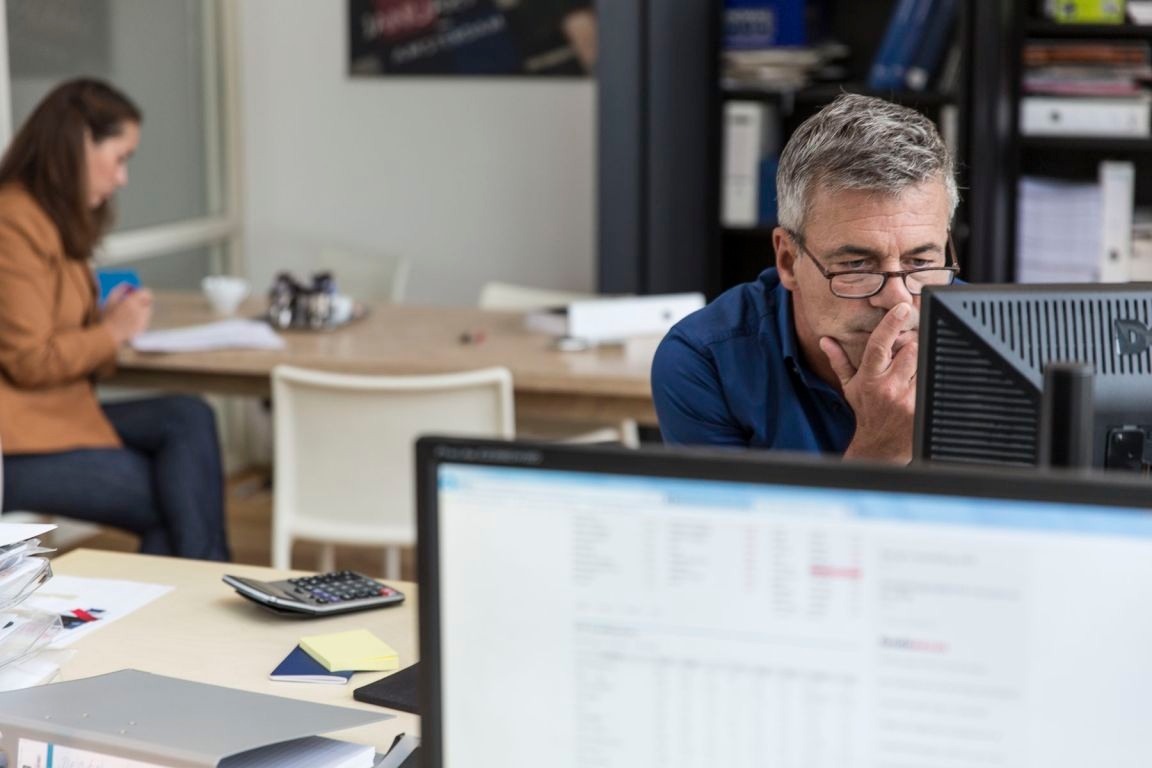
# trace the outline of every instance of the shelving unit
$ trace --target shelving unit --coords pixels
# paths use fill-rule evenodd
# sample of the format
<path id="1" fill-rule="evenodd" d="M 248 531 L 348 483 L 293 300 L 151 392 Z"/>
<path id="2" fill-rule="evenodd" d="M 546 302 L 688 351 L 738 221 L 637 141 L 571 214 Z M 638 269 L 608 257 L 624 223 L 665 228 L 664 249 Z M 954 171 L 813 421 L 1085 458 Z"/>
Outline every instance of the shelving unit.
<path id="1" fill-rule="evenodd" d="M 1029 175 L 1084 181 L 1095 180 L 1099 162 L 1108 159 L 1132 161 L 1136 168 L 1136 206 L 1152 207 L 1152 137 L 1046 136 L 1026 136 L 1021 133 L 1018 110 L 1024 95 L 1022 55 L 1025 45 L 1032 40 L 1091 41 L 1118 42 L 1127 40 L 1152 42 L 1152 25 L 1118 24 L 1075 24 L 1050 22 L 1041 18 L 1039 4 L 1028 0 L 1015 0 L 1009 13 L 1003 14 L 996 24 L 989 22 L 986 33 L 999 38 L 1006 49 L 1014 53 L 1014 58 L 990 79 L 987 87 L 1008 95 L 1008 99 L 998 107 L 1003 124 L 1009 126 L 1009 133 L 1003 140 L 1004 161 L 1003 166 L 1004 195 L 1003 214 L 1007 225 L 988 249 L 995 259 L 990 279 L 1013 280 L 1018 256 L 1015 234 L 1019 225 L 1017 218 L 1017 189 L 1020 178 Z"/>
<path id="2" fill-rule="evenodd" d="M 896 0 L 812 0 L 823 9 L 827 23 L 823 30 L 810 30 L 811 39 L 834 39 L 847 47 L 843 82 L 816 84 L 786 95 L 752 89 L 722 90 L 719 72 L 722 0 L 618 0 L 600 6 L 601 53 L 598 74 L 600 178 L 598 211 L 600 225 L 599 290 L 610 293 L 702 291 L 710 298 L 736 283 L 753 278 L 773 261 L 770 221 L 750 228 L 723 228 L 720 215 L 723 103 L 730 99 L 770 100 L 788 106 L 782 137 L 843 90 L 868 93 L 907 104 L 937 119 L 945 109 L 955 109 L 957 175 L 963 193 L 952 232 L 965 280 L 987 282 L 1007 279 L 1014 233 L 1015 176 L 1020 150 L 1016 129 L 1021 28 L 1014 13 L 1000 2 L 961 0 L 956 36 L 964 53 L 955 92 L 878 93 L 862 87 Z"/>
<path id="3" fill-rule="evenodd" d="M 779 108 L 781 123 L 781 147 L 799 124 L 843 92 L 859 93 L 887 99 L 921 111 L 941 125 L 944 109 L 961 108 L 966 88 L 966 72 L 962 64 L 957 92 L 923 91 L 877 91 L 866 86 L 868 70 L 882 39 L 895 4 L 893 0 L 831 0 L 822 4 L 827 14 L 824 34 L 846 45 L 850 53 L 844 63 L 846 78 L 838 82 L 817 82 L 795 91 L 774 91 L 751 88 L 718 88 L 717 104 L 735 100 L 760 101 L 776 104 Z M 772 265 L 774 258 L 771 235 L 774 223 L 761 221 L 756 227 L 718 227 L 716 252 L 718 256 L 711 261 L 708 294 L 713 296 L 738 283 L 754 279 L 764 268 Z M 953 234 L 963 265 L 968 248 L 969 230 L 967 206 L 963 204 L 957 215 Z M 958 118 L 954 147 L 962 177 L 970 166 L 967 157 L 968 129 Z M 961 3 L 961 17 L 955 35 L 962 40 L 968 26 L 966 5 L 976 4 L 976 0 Z M 723 181 L 719 161 L 716 167 L 716 186 L 720 191 Z M 714 132 L 723 143 L 723 125 L 718 125 Z M 970 186 L 966 178 L 961 178 L 961 186 Z M 721 105 L 717 110 L 721 121 L 723 110 Z"/>

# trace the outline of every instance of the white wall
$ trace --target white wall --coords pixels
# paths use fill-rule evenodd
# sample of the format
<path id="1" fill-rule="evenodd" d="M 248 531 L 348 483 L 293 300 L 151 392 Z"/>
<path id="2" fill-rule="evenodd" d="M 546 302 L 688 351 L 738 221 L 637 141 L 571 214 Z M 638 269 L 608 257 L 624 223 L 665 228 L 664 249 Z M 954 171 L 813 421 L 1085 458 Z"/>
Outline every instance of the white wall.
<path id="1" fill-rule="evenodd" d="M 595 86 L 592 80 L 423 78 L 349 78 L 347 71 L 347 3 L 342 0 L 243 0 L 240 7 L 241 101 L 243 106 L 245 257 L 254 284 L 265 287 L 279 267 L 312 268 L 306 261 L 326 242 L 409 257 L 412 261 L 409 301 L 473 304 L 483 281 L 496 279 L 558 289 L 591 290 L 595 282 Z M 345 291 L 357 295 L 336 264 L 337 279 Z"/>

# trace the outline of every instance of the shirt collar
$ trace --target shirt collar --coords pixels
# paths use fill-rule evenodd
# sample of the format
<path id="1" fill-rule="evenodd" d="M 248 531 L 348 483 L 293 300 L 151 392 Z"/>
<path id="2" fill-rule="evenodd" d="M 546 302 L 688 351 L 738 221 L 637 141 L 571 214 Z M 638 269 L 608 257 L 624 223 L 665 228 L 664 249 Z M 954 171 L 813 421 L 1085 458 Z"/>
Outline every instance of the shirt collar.
<path id="1" fill-rule="evenodd" d="M 807 367 L 800 350 L 794 321 L 791 292 L 781 283 L 777 282 L 772 291 L 772 298 L 775 308 L 776 333 L 782 357 L 786 365 L 797 374 L 805 387 L 818 389 L 834 393 L 834 389 Z"/>

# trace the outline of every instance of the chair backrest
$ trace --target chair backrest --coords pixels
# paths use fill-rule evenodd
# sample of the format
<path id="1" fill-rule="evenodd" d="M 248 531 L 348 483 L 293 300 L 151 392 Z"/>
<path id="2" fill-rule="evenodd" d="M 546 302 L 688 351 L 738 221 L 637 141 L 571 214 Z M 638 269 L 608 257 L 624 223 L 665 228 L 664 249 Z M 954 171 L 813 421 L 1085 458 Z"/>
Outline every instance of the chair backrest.
<path id="1" fill-rule="evenodd" d="M 277 567 L 287 567 L 291 538 L 299 537 L 344 544 L 407 545 L 415 543 L 414 439 L 425 432 L 512 438 L 515 434 L 511 372 L 501 367 L 461 373 L 420 376 L 373 376 L 349 375 L 278 366 L 272 372 L 275 435 L 273 561 Z"/>
<path id="2" fill-rule="evenodd" d="M 527 311 L 564 306 L 574 301 L 599 298 L 596 294 L 543 289 L 500 282 L 488 282 L 482 287 L 478 303 L 480 309 Z"/>
<path id="3" fill-rule="evenodd" d="M 332 246 L 321 249 L 318 268 L 331 270 L 334 274 L 340 291 L 362 301 L 387 301 L 393 303 L 401 303 L 405 300 L 411 265 L 410 260 L 402 256 L 392 256 L 382 253 L 372 253 L 350 248 Z"/>

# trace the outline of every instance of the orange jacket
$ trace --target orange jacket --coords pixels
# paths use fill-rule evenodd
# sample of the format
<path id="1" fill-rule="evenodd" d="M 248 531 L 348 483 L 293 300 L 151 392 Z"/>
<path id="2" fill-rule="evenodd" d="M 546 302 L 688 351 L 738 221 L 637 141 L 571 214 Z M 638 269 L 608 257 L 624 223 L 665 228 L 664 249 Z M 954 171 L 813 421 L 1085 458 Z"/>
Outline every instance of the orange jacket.
<path id="1" fill-rule="evenodd" d="M 113 335 L 100 323 L 95 282 L 88 262 L 65 258 L 57 228 L 37 202 L 19 185 L 0 187 L 0 444 L 5 454 L 58 452 L 71 449 L 120 446 L 120 440 L 101 410 L 92 387 L 96 374 L 114 370 L 117 348 Z"/>

